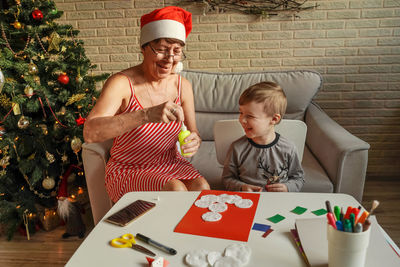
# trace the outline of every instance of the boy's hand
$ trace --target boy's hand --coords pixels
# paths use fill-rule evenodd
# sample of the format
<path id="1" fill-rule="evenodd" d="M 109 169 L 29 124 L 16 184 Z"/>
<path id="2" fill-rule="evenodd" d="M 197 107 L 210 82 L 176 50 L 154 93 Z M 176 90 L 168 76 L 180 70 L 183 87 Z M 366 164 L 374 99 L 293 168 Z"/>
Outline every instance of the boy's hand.
<path id="1" fill-rule="evenodd" d="M 262 187 L 257 186 L 248 184 L 245 184 L 241 186 L 241 191 L 250 192 L 260 192 L 262 191 Z"/>
<path id="2" fill-rule="evenodd" d="M 281 183 L 276 183 L 274 184 L 266 185 L 266 190 L 269 192 L 288 192 L 288 189 L 286 185 Z"/>

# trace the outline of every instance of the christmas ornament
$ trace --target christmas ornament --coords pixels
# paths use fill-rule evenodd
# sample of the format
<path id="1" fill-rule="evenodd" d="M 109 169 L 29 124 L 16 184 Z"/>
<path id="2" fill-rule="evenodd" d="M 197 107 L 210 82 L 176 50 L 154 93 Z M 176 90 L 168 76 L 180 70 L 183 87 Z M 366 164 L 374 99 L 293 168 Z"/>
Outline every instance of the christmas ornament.
<path id="1" fill-rule="evenodd" d="M 79 83 L 81 83 L 83 81 L 83 77 L 82 76 L 81 77 L 79 73 L 76 78 L 76 82 Z"/>
<path id="2" fill-rule="evenodd" d="M 30 240 L 30 236 L 28 224 L 29 224 L 28 210 L 26 209 L 23 214 L 23 220 L 25 227 L 26 231 L 27 239 Z"/>
<path id="3" fill-rule="evenodd" d="M 0 167 L 1 165 L 4 170 L 10 163 L 9 164 L 10 156 L 6 155 L 8 156 L 4 156 L 0 161 Z"/>
<path id="4" fill-rule="evenodd" d="M 77 126 L 78 125 L 79 126 L 84 124 L 86 119 L 86 118 L 81 117 L 81 116 L 80 114 L 78 119 L 76 119 Z"/>
<path id="5" fill-rule="evenodd" d="M 74 152 L 74 153 L 78 153 L 81 149 L 82 145 L 82 141 L 78 137 L 74 136 L 74 137 L 71 141 L 71 147 Z"/>
<path id="6" fill-rule="evenodd" d="M 38 72 L 38 70 L 37 65 L 34 64 L 32 60 L 31 60 L 28 66 L 28 73 L 34 75 L 32 74 L 37 74 Z"/>
<path id="7" fill-rule="evenodd" d="M 24 90 L 25 95 L 29 98 L 31 98 L 33 95 L 33 89 L 30 85 L 26 85 L 25 89 Z"/>
<path id="8" fill-rule="evenodd" d="M 61 158 L 62 162 L 64 163 L 68 161 L 68 157 L 65 153 Z"/>
<path id="9" fill-rule="evenodd" d="M 65 74 L 67 73 L 64 73 L 58 76 L 58 81 L 63 84 L 65 85 L 69 83 L 69 77 Z"/>
<path id="10" fill-rule="evenodd" d="M 40 77 L 36 75 L 35 74 L 34 79 L 35 83 L 39 85 L 41 84 L 40 81 Z"/>
<path id="11" fill-rule="evenodd" d="M 20 107 L 18 103 L 12 103 L 13 109 L 14 116 L 15 115 L 19 115 L 21 114 Z"/>
<path id="12" fill-rule="evenodd" d="M 16 20 L 15 22 L 10 25 L 13 25 L 15 29 L 21 29 L 22 28 L 22 24 L 18 21 Z"/>
<path id="13" fill-rule="evenodd" d="M 59 51 L 60 50 L 59 45 L 62 40 L 58 33 L 57 32 L 53 32 L 50 36 L 48 51 L 49 52 L 53 50 Z"/>
<path id="14" fill-rule="evenodd" d="M 44 188 L 48 190 L 49 190 L 53 188 L 54 188 L 55 184 L 55 180 L 51 177 L 47 176 L 42 182 L 43 189 Z"/>
<path id="15" fill-rule="evenodd" d="M 39 21 L 43 19 L 43 15 L 42 11 L 38 10 L 40 9 L 35 9 L 32 13 L 32 15 L 33 19 Z"/>
<path id="16" fill-rule="evenodd" d="M 51 10 L 50 13 L 52 15 L 56 15 L 58 12 L 57 8 L 55 8 Z"/>
<path id="17" fill-rule="evenodd" d="M 3 72 L 1 71 L 1 67 L 0 70 L 0 94 L 2 90 L 5 83 L 5 78 Z"/>
<path id="18" fill-rule="evenodd" d="M 58 112 L 55 113 L 58 115 L 65 115 L 66 111 L 66 110 L 65 106 L 62 106 Z"/>
<path id="19" fill-rule="evenodd" d="M 0 136 L 3 136 L 6 132 L 6 131 L 4 127 L 5 126 L 0 126 Z M 1 154 L 1 149 L 0 152 Z"/>
<path id="20" fill-rule="evenodd" d="M 50 163 L 50 164 L 54 162 L 55 160 L 55 159 L 54 155 L 50 153 L 47 151 L 46 152 L 46 158 Z"/>
<path id="21" fill-rule="evenodd" d="M 19 119 L 17 124 L 18 128 L 22 129 L 26 129 L 29 125 L 30 123 L 28 119 L 26 117 L 22 116 L 21 115 L 20 119 Z"/>
<path id="22" fill-rule="evenodd" d="M 68 100 L 66 104 L 66 106 L 67 106 L 83 99 L 86 95 L 87 94 L 75 94 L 71 96 Z"/>
<path id="23" fill-rule="evenodd" d="M 47 135 L 48 134 L 48 130 L 47 125 L 43 124 L 40 124 L 37 126 L 41 128 L 44 135 Z"/>
<path id="24" fill-rule="evenodd" d="M 11 106 L 12 108 L 12 103 L 9 98 L 8 98 L 6 94 L 0 94 L 0 105 L 6 109 L 10 108 Z"/>

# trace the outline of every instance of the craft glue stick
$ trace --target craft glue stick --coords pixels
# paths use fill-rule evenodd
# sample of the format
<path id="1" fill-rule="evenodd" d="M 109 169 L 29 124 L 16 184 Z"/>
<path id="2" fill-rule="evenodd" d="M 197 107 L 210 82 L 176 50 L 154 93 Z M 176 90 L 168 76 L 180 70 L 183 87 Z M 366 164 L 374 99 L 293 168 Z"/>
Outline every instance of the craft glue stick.
<path id="1" fill-rule="evenodd" d="M 182 157 L 183 156 L 187 156 L 191 154 L 192 153 L 183 153 L 182 146 L 188 142 L 186 142 L 184 141 L 186 137 L 188 137 L 191 133 L 184 124 L 182 121 L 182 123 L 181 130 L 179 134 L 178 133 L 178 138 L 181 150 Z"/>

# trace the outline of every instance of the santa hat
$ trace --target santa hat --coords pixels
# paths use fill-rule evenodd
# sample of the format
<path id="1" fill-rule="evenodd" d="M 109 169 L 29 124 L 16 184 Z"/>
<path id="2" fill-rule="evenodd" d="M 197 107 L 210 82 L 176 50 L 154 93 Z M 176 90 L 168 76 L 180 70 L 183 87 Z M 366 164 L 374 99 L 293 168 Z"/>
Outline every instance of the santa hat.
<path id="1" fill-rule="evenodd" d="M 148 14 L 143 15 L 141 18 L 141 30 L 140 45 L 142 45 L 159 38 L 174 38 L 182 41 L 185 43 L 186 39 L 190 32 L 192 28 L 192 14 L 189 12 L 179 7 L 172 6 L 168 6 L 160 9 L 157 9 Z"/>

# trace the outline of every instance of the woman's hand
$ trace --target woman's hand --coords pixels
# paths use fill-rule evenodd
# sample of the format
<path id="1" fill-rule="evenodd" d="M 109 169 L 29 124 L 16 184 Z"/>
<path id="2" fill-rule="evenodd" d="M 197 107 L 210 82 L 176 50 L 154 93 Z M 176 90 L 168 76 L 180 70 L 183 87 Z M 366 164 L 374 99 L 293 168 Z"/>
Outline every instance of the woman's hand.
<path id="1" fill-rule="evenodd" d="M 159 105 L 151 107 L 146 109 L 146 111 L 148 122 L 157 123 L 163 122 L 164 123 L 168 123 L 174 121 L 181 122 L 179 121 L 184 121 L 184 115 L 183 110 L 181 106 L 176 104 L 171 101 L 167 101 Z"/>
<path id="2" fill-rule="evenodd" d="M 181 146 L 181 150 L 182 154 L 189 154 L 184 157 L 191 157 L 197 152 L 199 148 L 201 143 L 201 139 L 197 133 L 195 132 L 191 132 L 191 133 L 189 136 L 184 139 L 185 143 L 185 144 Z"/>
<path id="3" fill-rule="evenodd" d="M 241 187 L 241 191 L 250 192 L 260 192 L 262 191 L 262 187 L 257 186 L 248 184 L 243 184 Z"/>

